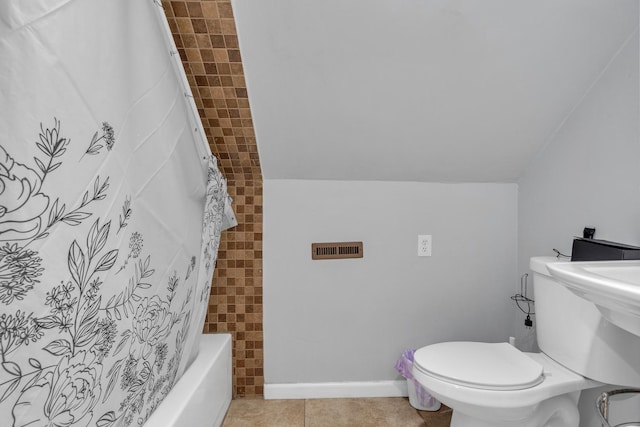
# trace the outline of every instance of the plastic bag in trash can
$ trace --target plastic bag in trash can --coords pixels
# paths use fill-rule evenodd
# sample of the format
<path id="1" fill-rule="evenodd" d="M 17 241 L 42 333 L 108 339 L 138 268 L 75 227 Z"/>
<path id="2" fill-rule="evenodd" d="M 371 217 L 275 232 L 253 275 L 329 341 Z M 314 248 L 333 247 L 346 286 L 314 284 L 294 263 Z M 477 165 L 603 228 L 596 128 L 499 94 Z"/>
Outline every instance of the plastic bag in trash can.
<path id="1" fill-rule="evenodd" d="M 407 379 L 414 379 L 412 372 L 414 357 L 415 350 L 405 350 L 395 364 L 395 368 L 401 375 Z"/>
<path id="2" fill-rule="evenodd" d="M 416 396 L 419 401 L 420 409 L 426 409 L 437 410 L 440 406 L 438 401 L 426 391 L 424 387 L 416 381 L 412 373 L 415 350 L 407 350 L 402 353 L 402 355 L 397 361 L 394 368 L 415 387 Z"/>

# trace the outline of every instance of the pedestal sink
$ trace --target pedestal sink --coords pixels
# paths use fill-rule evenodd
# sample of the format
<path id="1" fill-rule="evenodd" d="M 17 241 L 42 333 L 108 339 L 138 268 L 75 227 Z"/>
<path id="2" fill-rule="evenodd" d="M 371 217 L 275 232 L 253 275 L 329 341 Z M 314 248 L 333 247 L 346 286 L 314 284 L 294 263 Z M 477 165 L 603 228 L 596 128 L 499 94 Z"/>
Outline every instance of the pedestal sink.
<path id="1" fill-rule="evenodd" d="M 558 279 L 570 290 L 579 296 L 594 303 L 605 319 L 617 326 L 635 335 L 640 337 L 640 261 L 591 261 L 587 262 L 570 262 L 550 264 L 548 268 L 550 274 Z"/>

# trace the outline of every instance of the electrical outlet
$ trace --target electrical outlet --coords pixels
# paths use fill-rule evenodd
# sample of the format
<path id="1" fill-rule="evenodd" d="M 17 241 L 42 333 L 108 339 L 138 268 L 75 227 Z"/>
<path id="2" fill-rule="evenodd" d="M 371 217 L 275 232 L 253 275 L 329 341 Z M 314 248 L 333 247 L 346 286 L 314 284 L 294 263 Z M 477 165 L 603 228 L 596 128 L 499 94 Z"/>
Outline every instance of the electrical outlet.
<path id="1" fill-rule="evenodd" d="M 432 256 L 432 235 L 418 235 L 418 256 Z"/>

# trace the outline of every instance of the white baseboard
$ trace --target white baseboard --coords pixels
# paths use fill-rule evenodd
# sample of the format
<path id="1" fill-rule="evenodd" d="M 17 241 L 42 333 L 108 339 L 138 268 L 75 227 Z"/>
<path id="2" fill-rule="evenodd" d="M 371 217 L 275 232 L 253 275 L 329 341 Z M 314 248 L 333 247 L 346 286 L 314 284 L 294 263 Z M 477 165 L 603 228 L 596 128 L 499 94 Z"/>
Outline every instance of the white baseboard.
<path id="1" fill-rule="evenodd" d="M 303 383 L 279 384 L 264 384 L 264 399 L 302 399 L 325 398 L 350 398 L 373 397 L 406 397 L 408 393 L 406 380 L 388 381 L 352 382 Z"/>

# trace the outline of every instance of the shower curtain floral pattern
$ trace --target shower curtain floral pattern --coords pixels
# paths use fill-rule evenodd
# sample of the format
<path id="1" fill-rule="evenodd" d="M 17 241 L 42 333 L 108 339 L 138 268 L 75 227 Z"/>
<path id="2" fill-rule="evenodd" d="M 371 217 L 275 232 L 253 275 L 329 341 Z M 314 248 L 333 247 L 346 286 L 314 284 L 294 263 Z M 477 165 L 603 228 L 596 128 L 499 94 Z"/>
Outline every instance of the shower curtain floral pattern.
<path id="1" fill-rule="evenodd" d="M 43 184 L 49 174 L 61 173 L 74 165 L 67 158 L 68 139 L 62 135 L 60 121 L 56 120 L 51 128 L 42 127 L 31 158 L 14 158 L 5 146 L 0 146 L 0 310 L 0 351 L 2 371 L 0 383 L 0 407 L 11 413 L 12 426 L 117 426 L 142 425 L 175 384 L 195 301 L 198 305 L 207 303 L 210 273 L 199 288 L 194 271 L 199 260 L 211 274 L 218 246 L 225 205 L 228 201 L 225 182 L 212 159 L 209 164 L 203 225 L 202 253 L 183 259 L 183 271 L 175 271 L 159 286 L 152 253 L 144 244 L 146 237 L 132 230 L 127 241 L 119 244 L 117 234 L 125 232 L 136 211 L 134 202 L 127 196 L 118 217 L 103 216 L 96 204 L 113 196 L 109 176 L 96 175 L 92 185 L 76 204 L 43 190 Z M 53 229 L 76 226 L 84 231 L 85 239 L 72 241 L 53 261 L 66 267 L 50 275 L 37 248 L 53 237 Z M 20 305 L 33 296 L 46 309 L 45 313 L 29 310 L 36 304 Z M 123 284 L 121 290 L 116 292 L 103 286 L 109 278 Z M 99 155 L 96 133 L 86 154 Z M 114 145 L 113 130 L 108 130 L 106 142 Z M 43 288 L 39 295 L 32 295 L 35 288 Z"/>
<path id="2" fill-rule="evenodd" d="M 117 235 L 124 232 L 136 211 L 134 202 L 127 196 L 118 217 L 103 216 L 96 204 L 113 196 L 109 176 L 96 175 L 92 185 L 76 204 L 43 190 L 43 184 L 49 174 L 64 173 L 66 167 L 73 168 L 67 158 L 68 139 L 62 135 L 60 121 L 55 120 L 51 128 L 42 127 L 31 158 L 14 158 L 4 146 L 0 146 L 0 319 L 0 351 L 2 371 L 0 383 L 0 407 L 10 408 L 12 426 L 116 426 L 141 425 L 169 392 L 176 381 L 193 307 L 207 303 L 210 273 L 198 287 L 194 271 L 199 260 L 211 274 L 218 246 L 225 205 L 228 201 L 225 182 L 214 161 L 210 159 L 203 224 L 202 253 L 183 259 L 183 271 L 174 271 L 162 285 L 158 284 L 152 251 L 144 245 L 145 237 L 137 231 L 130 231 L 128 240 L 119 243 Z M 37 248 L 53 237 L 53 229 L 76 226 L 84 231 L 85 239 L 73 241 L 51 261 L 66 267 L 50 275 Z M 108 279 L 122 283 L 122 289 L 116 292 L 103 286 Z M 99 155 L 96 133 L 86 153 Z M 45 313 L 29 310 L 33 305 L 46 308 Z M 113 132 L 109 130 L 106 141 L 114 144 Z M 41 300 L 23 305 L 32 296 Z M 35 288 L 43 288 L 39 295 L 32 295 Z"/>
<path id="3" fill-rule="evenodd" d="M 18 427 L 140 426 L 169 393 L 193 355 L 205 316 L 221 231 L 235 224 L 225 181 L 203 140 L 196 137 L 189 101 L 171 61 L 175 60 L 158 24 L 158 3 L 151 0 L 35 0 L 28 2 L 9 0 L 0 3 L 0 150 L 0 425 Z M 124 30 L 102 16 L 135 17 Z M 131 43 L 140 43 L 146 55 L 141 59 L 140 51 L 122 52 Z M 83 43 L 73 44 L 83 24 L 93 31 L 82 35 Z M 90 62 L 83 59 L 97 51 L 90 42 L 101 45 L 100 55 Z M 40 88 L 38 96 L 30 97 L 31 86 Z M 92 73 L 76 69 L 88 62 Z M 100 84 L 95 84 L 93 73 L 102 73 Z M 121 63 L 112 59 L 122 55 Z"/>

